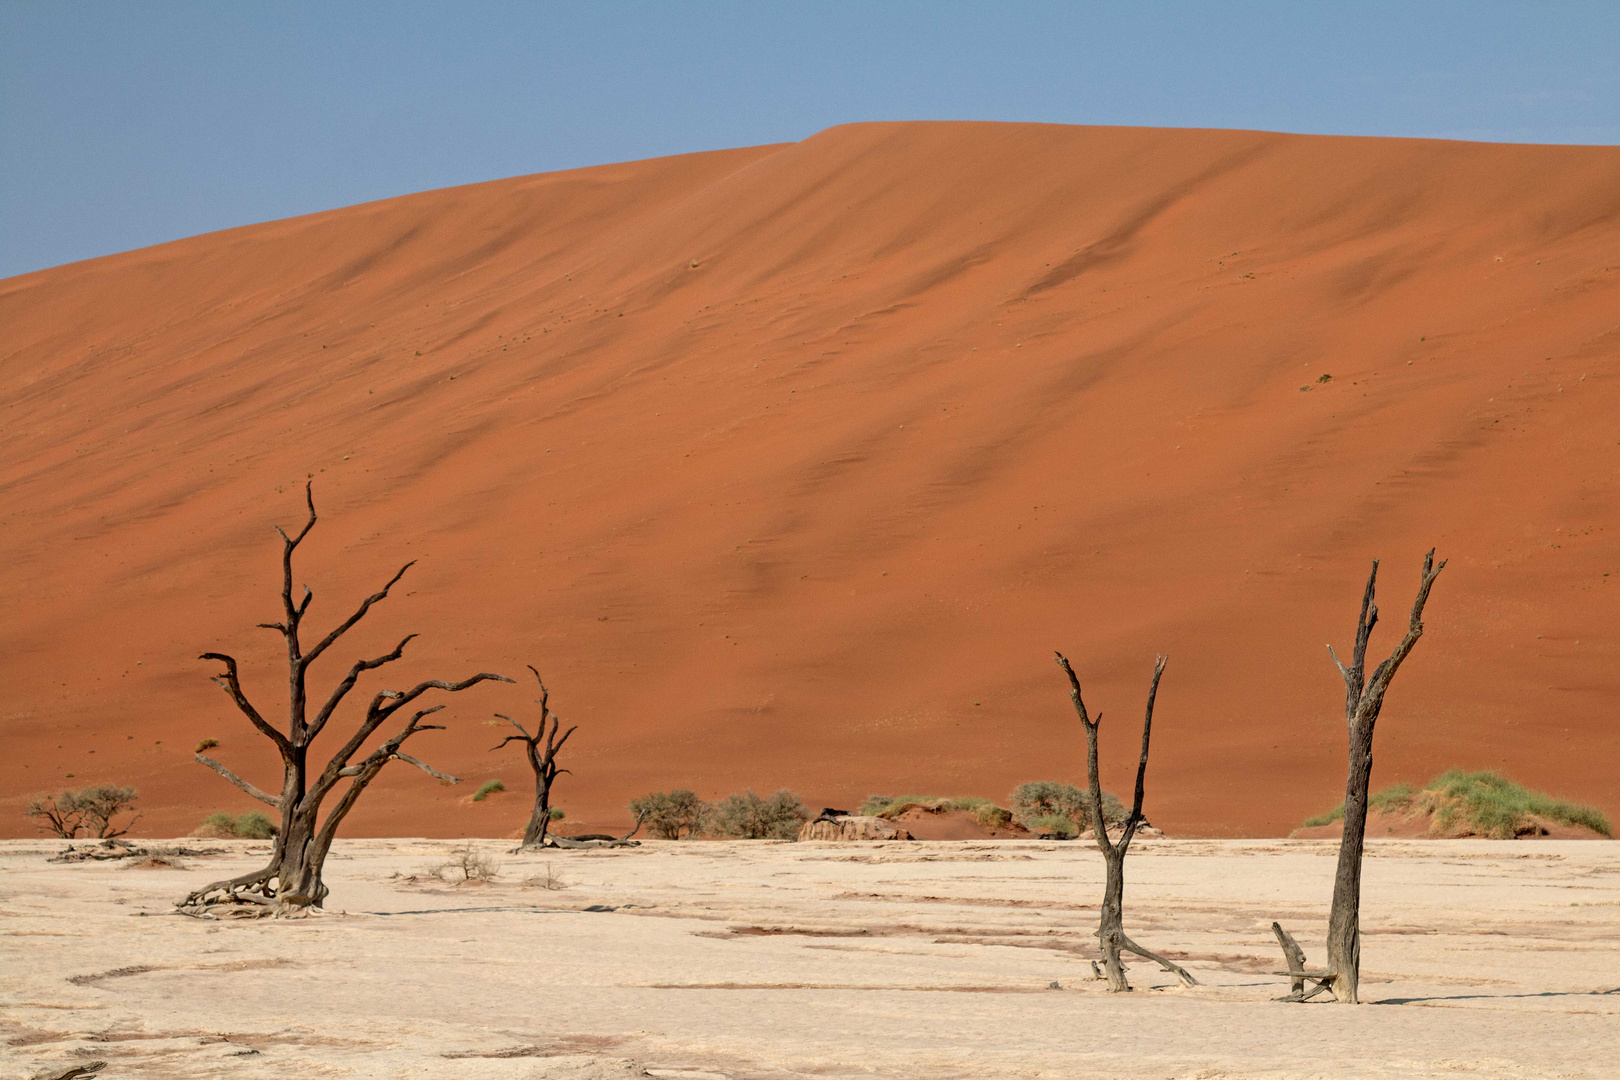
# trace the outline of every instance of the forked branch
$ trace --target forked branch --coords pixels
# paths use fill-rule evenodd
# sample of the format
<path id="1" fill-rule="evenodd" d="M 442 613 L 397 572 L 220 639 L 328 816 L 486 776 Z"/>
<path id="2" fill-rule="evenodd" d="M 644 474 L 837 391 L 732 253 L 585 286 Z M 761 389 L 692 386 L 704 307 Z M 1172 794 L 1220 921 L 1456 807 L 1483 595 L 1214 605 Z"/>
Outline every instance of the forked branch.
<path id="1" fill-rule="evenodd" d="M 368 596 L 351 616 L 325 636 L 301 658 L 300 665 L 306 668 L 346 632 L 363 619 L 371 607 L 387 597 L 391 589 L 415 563 L 413 559 L 400 568 L 381 590 Z"/>

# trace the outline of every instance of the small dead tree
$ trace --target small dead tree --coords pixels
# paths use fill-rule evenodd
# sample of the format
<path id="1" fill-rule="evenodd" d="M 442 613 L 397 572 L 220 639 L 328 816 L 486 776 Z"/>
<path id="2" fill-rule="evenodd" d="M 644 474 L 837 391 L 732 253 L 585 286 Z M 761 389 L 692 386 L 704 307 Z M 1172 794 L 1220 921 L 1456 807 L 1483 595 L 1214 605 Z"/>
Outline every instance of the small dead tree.
<path id="1" fill-rule="evenodd" d="M 415 562 L 407 562 L 381 590 L 367 597 L 351 615 L 305 651 L 299 631 L 314 596 L 306 584 L 300 601 L 293 598 L 293 554 L 317 521 L 311 485 L 305 485 L 308 518 L 302 530 L 291 538 L 278 526 L 283 542 L 283 622 L 258 624 L 284 635 L 289 677 L 288 721 L 285 731 L 270 723 L 246 696 L 240 684 L 236 659 L 224 653 L 206 652 L 200 658 L 221 662 L 224 671 L 214 679 L 258 732 L 274 744 L 284 764 L 281 794 L 271 795 L 200 752 L 195 758 L 249 795 L 279 810 L 281 821 L 267 866 L 250 873 L 210 884 L 185 897 L 180 909 L 197 913 L 218 904 L 258 904 L 266 914 L 287 914 L 320 906 L 329 892 L 322 879 L 324 863 L 338 827 L 387 762 L 399 759 L 451 784 L 460 781 L 403 752 L 401 746 L 419 731 L 444 729 L 421 721 L 446 706 L 417 710 L 399 731 L 357 762 L 354 758 L 378 728 L 432 689 L 458 693 L 486 680 L 512 682 L 503 676 L 482 672 L 455 683 L 429 679 L 403 691 L 382 689 L 372 697 L 359 724 L 316 773 L 309 760 L 310 746 L 322 733 L 361 675 L 398 660 L 414 634 L 407 635 L 389 653 L 356 661 L 310 717 L 307 681 L 309 667 L 384 598 Z M 346 778 L 351 781 L 322 820 L 320 811 L 328 795 Z"/>
<path id="2" fill-rule="evenodd" d="M 1327 648 L 1346 685 L 1346 716 L 1349 742 L 1348 767 L 1341 845 L 1338 859 L 1327 940 L 1328 964 L 1326 972 L 1306 972 L 1304 955 L 1290 935 L 1277 924 L 1273 925 L 1293 979 L 1293 990 L 1285 1000 L 1305 1000 L 1327 990 L 1341 1003 L 1358 1003 L 1359 961 L 1359 909 L 1361 876 L 1372 765 L 1372 740 L 1385 695 L 1396 673 L 1423 633 L 1422 615 L 1433 584 L 1446 562 L 1435 564 L 1433 548 L 1424 557 L 1419 587 L 1411 611 L 1407 632 L 1390 657 L 1377 666 L 1369 679 L 1365 672 L 1366 651 L 1379 613 L 1374 601 L 1378 560 L 1374 560 L 1364 592 L 1350 666 L 1344 665 L 1330 644 Z M 1304 978 L 1317 984 L 1305 991 Z"/>
<path id="3" fill-rule="evenodd" d="M 1094 721 L 1089 717 L 1078 680 L 1068 660 L 1059 652 L 1055 659 L 1068 677 L 1072 702 L 1086 734 L 1090 805 L 1096 840 L 1105 860 L 1105 888 L 1098 935 L 1104 959 L 1104 968 L 1111 992 L 1131 991 L 1120 956 L 1123 949 L 1160 964 L 1163 969 L 1174 973 L 1186 987 L 1198 985 L 1193 976 L 1180 966 L 1134 942 L 1123 932 L 1123 865 L 1126 854 L 1140 824 L 1145 820 L 1142 814 L 1153 712 L 1157 690 L 1168 658 L 1164 656 L 1157 657 L 1148 695 L 1143 730 L 1141 755 L 1137 772 L 1133 805 L 1118 841 L 1110 840 L 1106 824 L 1098 761 L 1098 733 L 1102 717 L 1101 713 Z"/>
<path id="4" fill-rule="evenodd" d="M 527 757 L 535 776 L 535 797 L 532 812 L 519 851 L 544 848 L 551 818 L 550 799 L 552 786 L 558 774 L 570 771 L 557 767 L 556 756 L 576 728 L 572 726 L 558 738 L 560 719 L 549 710 L 549 691 L 536 668 L 526 664 L 534 674 L 540 689 L 540 717 L 536 732 L 531 735 L 516 719 L 496 712 L 497 717 L 507 720 L 520 734 L 508 736 L 491 751 L 498 751 L 514 740 L 524 744 Z"/>

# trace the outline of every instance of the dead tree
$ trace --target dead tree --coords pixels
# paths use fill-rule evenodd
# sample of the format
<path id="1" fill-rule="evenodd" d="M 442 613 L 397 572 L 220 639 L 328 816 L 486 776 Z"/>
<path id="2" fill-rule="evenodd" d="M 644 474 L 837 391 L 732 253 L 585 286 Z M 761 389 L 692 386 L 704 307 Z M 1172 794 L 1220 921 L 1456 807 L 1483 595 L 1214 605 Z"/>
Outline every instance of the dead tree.
<path id="1" fill-rule="evenodd" d="M 1182 967 L 1134 942 L 1123 932 L 1123 865 L 1126 854 L 1140 824 L 1145 820 L 1142 813 L 1153 711 L 1158 686 L 1168 657 L 1157 657 L 1146 705 L 1141 754 L 1136 779 L 1133 806 L 1118 841 L 1110 840 L 1104 814 L 1098 762 L 1098 733 L 1102 715 L 1093 720 L 1089 717 L 1078 680 L 1068 660 L 1059 652 L 1056 660 L 1068 677 L 1072 701 L 1086 734 L 1090 805 L 1096 840 L 1104 858 L 1106 870 L 1105 887 L 1098 935 L 1104 959 L 1104 968 L 1110 991 L 1131 991 L 1120 956 L 1123 949 L 1155 962 L 1176 975 L 1185 986 L 1197 986 L 1197 981 Z"/>
<path id="2" fill-rule="evenodd" d="M 286 643 L 289 687 L 288 720 L 284 730 L 267 721 L 240 686 L 237 659 L 224 653 L 206 652 L 199 658 L 221 662 L 224 671 L 213 678 L 257 731 L 275 746 L 284 764 L 281 791 L 275 796 L 248 782 L 221 763 L 198 752 L 195 758 L 249 795 L 279 810 L 281 820 L 268 863 L 257 871 L 210 884 L 185 897 L 180 909 L 197 914 L 220 904 L 259 905 L 264 914 L 287 914 L 320 906 L 329 892 L 322 879 L 324 863 L 338 827 L 388 761 L 402 760 L 450 784 L 458 781 L 401 750 L 403 744 L 419 731 L 444 729 L 421 721 L 446 706 L 416 710 L 404 726 L 367 755 L 354 760 L 368 739 L 384 724 L 431 689 L 459 692 L 487 680 L 512 681 L 497 674 L 479 673 L 456 683 L 427 679 L 406 690 L 381 690 L 373 696 L 357 726 L 316 772 L 309 758 L 311 744 L 323 733 L 338 708 L 362 675 L 400 659 L 412 633 L 384 655 L 355 661 L 310 717 L 307 679 L 309 668 L 395 586 L 415 561 L 406 563 L 379 591 L 367 597 L 350 616 L 306 650 L 299 633 L 313 596 L 307 585 L 300 600 L 293 599 L 293 554 L 317 521 L 310 484 L 305 486 L 309 518 L 300 532 L 291 538 L 278 526 L 283 542 L 283 621 L 258 625 L 282 633 Z M 344 779 L 351 781 L 322 819 L 320 814 L 325 799 Z"/>
<path id="3" fill-rule="evenodd" d="M 1389 684 L 1423 632 L 1422 615 L 1434 581 L 1446 563 L 1435 564 L 1433 548 L 1425 555 L 1418 591 L 1411 610 L 1407 632 L 1392 654 L 1375 668 L 1369 680 L 1365 672 L 1366 651 L 1379 613 L 1374 602 L 1378 560 L 1374 560 L 1364 592 L 1350 666 L 1344 665 L 1330 644 L 1327 648 L 1346 686 L 1346 716 L 1349 742 L 1348 767 L 1341 842 L 1328 929 L 1326 971 L 1303 972 L 1304 956 L 1287 932 L 1273 924 L 1295 983 L 1288 1000 L 1305 1000 L 1328 989 L 1339 1003 L 1357 1003 L 1359 974 L 1359 910 L 1361 875 L 1372 764 L 1373 733 Z M 1306 992 L 1301 977 L 1313 980 L 1317 985 Z"/>
<path id="4" fill-rule="evenodd" d="M 531 665 L 526 665 L 535 675 L 542 696 L 537 702 L 540 706 L 540 719 L 536 732 L 532 735 L 516 720 L 504 714 L 494 714 L 514 725 L 520 734 L 507 737 L 491 751 L 499 750 L 512 741 L 523 741 L 528 760 L 535 775 L 535 797 L 532 812 L 519 851 L 542 848 L 545 844 L 550 822 L 550 798 L 552 785 L 559 773 L 570 772 L 557 766 L 556 755 L 577 728 L 571 727 L 558 738 L 560 719 L 549 711 L 549 693 L 538 671 Z"/>

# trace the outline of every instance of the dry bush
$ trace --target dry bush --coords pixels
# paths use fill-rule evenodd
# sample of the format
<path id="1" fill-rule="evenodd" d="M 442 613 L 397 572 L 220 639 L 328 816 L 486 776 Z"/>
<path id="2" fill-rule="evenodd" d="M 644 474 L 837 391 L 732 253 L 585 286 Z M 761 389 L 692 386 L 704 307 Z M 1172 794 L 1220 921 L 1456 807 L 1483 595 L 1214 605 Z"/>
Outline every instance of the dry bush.
<path id="1" fill-rule="evenodd" d="M 640 818 L 651 835 L 662 839 L 679 840 L 683 834 L 689 837 L 703 830 L 710 807 L 692 791 L 681 789 L 666 793 L 656 792 L 633 799 L 629 805 L 630 812 Z"/>
<path id="2" fill-rule="evenodd" d="M 527 887 L 549 890 L 560 890 L 569 887 L 567 883 L 555 874 L 552 864 L 546 863 L 543 873 L 533 875 L 525 879 L 522 884 Z"/>
<path id="3" fill-rule="evenodd" d="M 452 850 L 445 861 L 427 870 L 425 874 L 454 885 L 460 885 L 475 882 L 485 882 L 493 880 L 499 874 L 499 866 L 476 848 L 470 841 L 460 847 Z"/>
<path id="4" fill-rule="evenodd" d="M 101 785 L 36 798 L 30 802 L 24 812 L 41 830 L 66 839 L 76 838 L 82 832 L 89 837 L 108 839 L 124 835 L 139 817 L 138 813 L 121 828 L 114 827 L 113 819 L 131 807 L 139 796 L 135 788 L 110 785 Z"/>
<path id="5" fill-rule="evenodd" d="M 771 796 L 762 798 L 750 789 L 743 793 L 730 795 L 715 805 L 711 813 L 710 827 L 713 832 L 723 836 L 751 839 L 796 839 L 802 824 L 810 818 L 809 812 L 797 795 L 788 789 L 780 789 Z"/>

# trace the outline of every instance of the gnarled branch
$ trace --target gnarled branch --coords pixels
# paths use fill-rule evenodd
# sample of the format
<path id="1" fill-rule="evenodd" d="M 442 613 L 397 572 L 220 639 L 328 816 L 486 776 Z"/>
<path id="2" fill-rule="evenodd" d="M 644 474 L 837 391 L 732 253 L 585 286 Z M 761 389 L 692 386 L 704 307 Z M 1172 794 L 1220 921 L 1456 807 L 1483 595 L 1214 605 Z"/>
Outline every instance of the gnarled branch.
<path id="1" fill-rule="evenodd" d="M 279 808 L 281 804 L 281 799 L 270 795 L 239 776 L 221 763 L 201 753 L 194 754 L 196 760 L 215 771 L 247 794 L 260 801 Z"/>
<path id="2" fill-rule="evenodd" d="M 199 659 L 221 661 L 226 667 L 224 675 L 214 677 L 213 681 L 224 689 L 240 710 L 260 732 L 270 738 L 284 755 L 290 750 L 290 743 L 287 737 L 267 722 L 246 697 L 240 685 L 236 660 L 228 654 L 213 652 L 200 654 Z"/>

